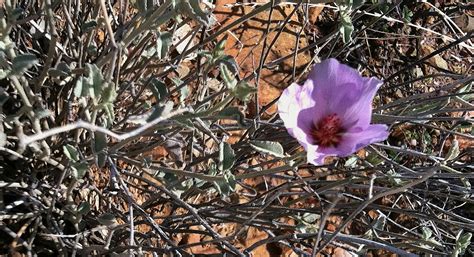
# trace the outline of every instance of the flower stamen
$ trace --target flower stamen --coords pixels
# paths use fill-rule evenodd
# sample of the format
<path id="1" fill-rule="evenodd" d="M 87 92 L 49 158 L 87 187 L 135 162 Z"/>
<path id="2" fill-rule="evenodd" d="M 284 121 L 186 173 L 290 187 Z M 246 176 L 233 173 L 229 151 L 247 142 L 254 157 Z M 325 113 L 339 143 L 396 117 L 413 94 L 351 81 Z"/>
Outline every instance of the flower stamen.
<path id="1" fill-rule="evenodd" d="M 315 125 L 311 131 L 311 135 L 313 140 L 315 144 L 325 147 L 337 146 L 341 140 L 342 135 L 345 129 L 342 127 L 340 118 L 335 114 L 331 114 L 326 116 L 319 121 Z"/>

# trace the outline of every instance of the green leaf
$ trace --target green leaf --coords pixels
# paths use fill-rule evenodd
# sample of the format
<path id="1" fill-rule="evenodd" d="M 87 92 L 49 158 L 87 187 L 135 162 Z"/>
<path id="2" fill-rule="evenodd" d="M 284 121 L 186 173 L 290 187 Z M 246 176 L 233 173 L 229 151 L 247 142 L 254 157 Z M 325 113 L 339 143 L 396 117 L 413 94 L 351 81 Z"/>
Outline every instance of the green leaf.
<path id="1" fill-rule="evenodd" d="M 357 156 L 353 156 L 349 158 L 348 158 L 345 163 L 344 166 L 347 167 L 354 168 L 356 166 L 358 158 Z"/>
<path id="2" fill-rule="evenodd" d="M 208 62 L 212 60 L 213 60 L 213 53 L 209 51 L 201 51 L 197 53 L 199 54 L 198 55 L 203 57 L 207 60 L 205 61 Z"/>
<path id="3" fill-rule="evenodd" d="M 166 83 L 164 83 L 156 78 L 152 78 L 150 81 L 149 87 L 153 94 L 157 102 L 161 101 L 166 97 L 168 96 L 168 90 L 165 84 Z"/>
<path id="4" fill-rule="evenodd" d="M 63 151 L 67 158 L 71 160 L 76 162 L 79 161 L 79 153 L 76 149 L 76 148 L 69 144 L 67 144 L 63 146 Z"/>
<path id="5" fill-rule="evenodd" d="M 353 31 L 354 31 L 354 27 L 351 20 L 351 16 L 346 12 L 342 12 L 341 26 L 340 31 L 343 37 L 343 42 L 346 43 L 350 42 L 352 40 L 351 36 Z"/>
<path id="6" fill-rule="evenodd" d="M 301 218 L 304 221 L 308 223 L 314 223 L 322 217 L 318 214 L 314 213 L 304 213 Z"/>
<path id="7" fill-rule="evenodd" d="M 178 12 L 195 20 L 207 27 L 210 25 L 211 21 L 208 13 L 205 12 L 201 9 L 199 0 L 176 0 L 177 2 L 176 6 L 178 10 Z"/>
<path id="8" fill-rule="evenodd" d="M 85 77 L 81 76 L 77 79 L 74 89 L 73 94 L 74 92 L 74 96 L 80 98 L 78 97 L 84 96 L 86 95 L 86 91 L 88 91 L 88 90 L 84 88 L 88 88 L 84 80 L 84 78 Z"/>
<path id="9" fill-rule="evenodd" d="M 187 119 L 189 118 L 177 117 L 173 117 L 172 120 L 173 120 L 187 128 L 194 129 L 195 127 L 192 121 L 193 120 Z"/>
<path id="10" fill-rule="evenodd" d="M 89 203 L 87 202 L 82 202 L 77 208 L 77 213 L 81 215 L 85 215 L 86 214 L 90 211 L 90 207 L 91 207 Z"/>
<path id="11" fill-rule="evenodd" d="M 103 88 L 102 97 L 101 97 L 103 102 L 106 103 L 112 103 L 114 102 L 117 95 L 115 84 L 112 82 L 108 82 L 110 83 L 104 83 L 104 85 L 108 85 Z"/>
<path id="12" fill-rule="evenodd" d="M 175 104 L 171 101 L 169 101 L 164 104 L 157 104 L 154 108 L 154 110 L 151 115 L 147 118 L 147 122 L 148 122 L 160 117 L 160 116 L 169 114 L 171 111 L 174 105 Z"/>
<path id="13" fill-rule="evenodd" d="M 472 236 L 472 233 L 468 232 L 468 233 L 463 234 L 458 240 L 456 244 L 461 246 L 460 247 L 462 250 L 463 248 L 462 252 L 470 245 Z"/>
<path id="14" fill-rule="evenodd" d="M 245 81 L 239 81 L 235 88 L 232 91 L 233 95 L 240 100 L 245 102 L 248 101 L 250 96 L 256 92 L 257 92 L 257 89 Z"/>
<path id="15" fill-rule="evenodd" d="M 20 8 L 15 8 L 15 10 L 14 8 L 10 14 L 11 14 L 11 19 L 14 20 L 18 20 L 23 13 L 24 13 L 24 9 Z"/>
<path id="16" fill-rule="evenodd" d="M 105 134 L 97 132 L 95 132 L 94 135 L 94 151 L 96 155 L 96 163 L 98 167 L 104 167 L 106 162 L 106 155 L 104 151 L 105 148 L 106 150 L 107 144 L 107 139 Z"/>
<path id="17" fill-rule="evenodd" d="M 103 76 L 101 71 L 95 64 L 91 64 L 87 63 L 86 65 L 88 72 L 89 76 L 87 78 L 87 83 L 90 85 L 88 94 L 91 98 L 95 99 L 99 97 L 101 94 L 103 90 L 104 82 Z"/>
<path id="18" fill-rule="evenodd" d="M 114 107 L 115 106 L 111 103 L 105 103 L 101 105 L 107 117 L 107 123 L 106 127 L 108 128 L 112 125 L 115 118 Z"/>
<path id="19" fill-rule="evenodd" d="M 0 69 L 0 80 L 2 80 L 7 77 L 10 73 L 8 70 Z"/>
<path id="20" fill-rule="evenodd" d="M 110 213 L 105 213 L 101 215 L 97 218 L 97 220 L 98 222 L 103 225 L 110 226 L 117 224 L 116 218 L 114 214 Z"/>
<path id="21" fill-rule="evenodd" d="M 367 161 L 373 165 L 376 166 L 382 163 L 383 163 L 384 160 L 383 159 L 379 157 L 377 153 L 372 152 L 367 156 L 366 161 Z"/>
<path id="22" fill-rule="evenodd" d="M 399 186 L 403 184 L 403 182 L 400 178 L 400 174 L 397 173 L 393 170 L 391 169 L 387 171 L 387 175 L 389 183 L 393 184 L 391 185 Z"/>
<path id="23" fill-rule="evenodd" d="M 55 78 L 60 77 L 64 77 L 68 75 L 67 73 L 61 70 L 54 68 L 50 68 L 48 71 L 48 76 L 51 77 Z"/>
<path id="24" fill-rule="evenodd" d="M 245 115 L 240 111 L 238 107 L 232 106 L 231 107 L 227 107 L 222 110 L 215 115 L 209 118 L 212 118 L 216 120 L 219 119 L 233 119 L 238 121 L 240 125 L 245 126 L 246 124 L 245 119 Z"/>
<path id="25" fill-rule="evenodd" d="M 69 75 L 71 74 L 71 70 L 69 66 L 66 62 L 59 62 L 57 65 L 57 69 L 66 73 Z"/>
<path id="26" fill-rule="evenodd" d="M 182 104 L 184 104 L 184 102 L 189 95 L 190 93 L 190 91 L 187 85 L 185 85 L 181 87 L 180 92 L 180 97 L 179 97 L 181 105 Z"/>
<path id="27" fill-rule="evenodd" d="M 454 159 L 460 154 L 459 143 L 455 138 L 452 142 L 451 146 L 445 158 L 446 161 L 449 161 Z"/>
<path id="28" fill-rule="evenodd" d="M 219 66 L 222 70 L 222 66 L 224 66 L 227 68 L 229 75 L 226 76 L 231 76 L 233 79 L 238 72 L 238 66 L 235 60 L 232 56 L 228 55 L 223 55 L 216 58 L 215 57 L 214 65 L 219 65 Z"/>
<path id="29" fill-rule="evenodd" d="M 220 75 L 226 85 L 230 90 L 234 90 L 236 85 L 237 85 L 237 81 L 235 78 L 235 74 L 233 74 L 231 70 L 229 70 L 228 66 L 223 63 L 222 63 L 219 65 L 220 69 Z"/>
<path id="30" fill-rule="evenodd" d="M 219 153 L 219 168 L 221 171 L 228 170 L 232 168 L 235 162 L 235 155 L 234 151 L 231 146 L 231 145 L 225 142 L 221 142 L 220 144 Z"/>
<path id="31" fill-rule="evenodd" d="M 403 8 L 402 13 L 402 17 L 404 22 L 407 23 L 411 22 L 411 20 L 413 16 L 413 12 L 405 5 Z"/>
<path id="32" fill-rule="evenodd" d="M 137 0 L 133 1 L 133 0 L 131 1 L 134 7 L 138 9 L 140 13 L 146 13 L 149 9 L 153 8 L 153 0 Z"/>
<path id="33" fill-rule="evenodd" d="M 79 163 L 73 163 L 71 167 L 72 167 L 72 174 L 75 179 L 82 179 L 85 175 L 88 169 L 88 167 L 87 163 L 81 163 L 77 162 Z"/>
<path id="34" fill-rule="evenodd" d="M 101 152 L 107 147 L 107 138 L 104 133 L 96 132 L 94 132 L 94 150 L 96 153 Z"/>
<path id="35" fill-rule="evenodd" d="M 474 83 L 470 83 L 461 88 L 457 91 L 459 93 L 474 92 L 473 89 L 473 87 Z M 458 96 L 462 99 L 466 101 L 470 101 L 470 100 L 474 99 L 474 93 L 470 93 L 472 94 L 465 94 L 461 96 Z M 474 131 L 473 129 L 472 131 Z"/>
<path id="36" fill-rule="evenodd" d="M 351 7 L 352 10 L 356 9 L 363 5 L 365 1 L 366 0 L 348 0 L 352 3 L 350 3 Z"/>
<path id="37" fill-rule="evenodd" d="M 35 116 L 36 118 L 41 119 L 48 117 L 51 117 L 53 115 L 51 111 L 49 109 L 45 109 L 39 108 L 41 109 L 36 109 L 34 110 Z"/>
<path id="38" fill-rule="evenodd" d="M 258 151 L 262 153 L 269 154 L 270 154 L 277 157 L 285 157 L 284 152 L 284 150 L 280 143 L 276 142 L 268 141 L 254 141 L 250 142 L 251 147 Z"/>
<path id="39" fill-rule="evenodd" d="M 468 232 L 461 235 L 461 231 L 458 235 L 456 242 L 456 245 L 454 251 L 451 256 L 455 256 L 464 255 L 465 251 L 470 245 L 471 243 L 472 233 Z"/>
<path id="40" fill-rule="evenodd" d="M 179 197 L 193 186 L 193 180 L 191 179 L 182 179 L 175 174 L 169 173 L 157 172 L 154 177 L 159 180 L 170 190 L 177 196 Z"/>
<path id="41" fill-rule="evenodd" d="M 4 53 L 2 52 L 5 52 L 11 49 L 15 46 L 14 44 L 10 42 L 0 41 L 0 56 L 2 59 L 2 61 L 4 57 Z"/>
<path id="42" fill-rule="evenodd" d="M 92 41 L 91 43 L 86 49 L 87 54 L 92 55 L 97 55 L 98 53 L 98 49 L 96 44 L 95 41 Z"/>
<path id="43" fill-rule="evenodd" d="M 296 229 L 302 233 L 316 233 L 319 229 L 319 225 L 316 221 L 320 219 L 322 217 L 318 214 L 309 213 L 305 213 L 301 216 L 296 216 L 292 217 L 297 221 L 297 224 Z"/>
<path id="44" fill-rule="evenodd" d="M 422 238 L 425 240 L 429 240 L 431 238 L 432 234 L 432 230 L 427 227 L 423 227 L 421 228 L 422 230 Z"/>
<path id="45" fill-rule="evenodd" d="M 99 152 L 95 158 L 96 164 L 97 166 L 101 168 L 105 167 L 106 161 L 107 161 L 107 157 L 106 153 L 102 152 Z"/>
<path id="46" fill-rule="evenodd" d="M 225 35 L 216 45 L 216 46 L 213 51 L 213 57 L 217 59 L 218 58 L 224 55 L 226 40 L 227 42 L 227 35 Z"/>
<path id="47" fill-rule="evenodd" d="M 220 195 L 222 195 L 226 196 L 230 194 L 235 191 L 236 184 L 236 180 L 235 177 L 230 171 L 226 170 L 223 174 L 224 180 L 222 181 L 214 182 L 215 187 Z"/>
<path id="48" fill-rule="evenodd" d="M 15 75 L 20 75 L 22 74 L 35 65 L 38 64 L 38 60 L 34 54 L 25 54 L 17 56 L 13 59 L 12 64 L 12 69 L 11 73 Z"/>
<path id="49" fill-rule="evenodd" d="M 157 45 L 157 57 L 160 59 L 165 58 L 167 55 L 170 47 L 172 43 L 172 34 L 168 32 L 160 32 L 159 34 L 158 32 Z"/>
<path id="50" fill-rule="evenodd" d="M 86 33 L 91 31 L 95 29 L 98 24 L 97 21 L 93 20 L 89 21 L 88 21 L 84 23 L 81 27 L 81 29 L 82 33 Z"/>

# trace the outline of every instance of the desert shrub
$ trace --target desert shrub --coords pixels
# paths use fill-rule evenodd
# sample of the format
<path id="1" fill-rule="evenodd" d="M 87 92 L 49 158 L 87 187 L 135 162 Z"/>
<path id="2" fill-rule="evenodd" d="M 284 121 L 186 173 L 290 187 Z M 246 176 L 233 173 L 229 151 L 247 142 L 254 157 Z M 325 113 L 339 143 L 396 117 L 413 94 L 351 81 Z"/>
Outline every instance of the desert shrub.
<path id="1" fill-rule="evenodd" d="M 471 253 L 472 214 L 472 116 L 473 108 L 472 75 L 472 6 L 464 2 L 360 1 L 300 1 L 256 3 L 239 3 L 232 1 L 165 0 L 161 1 L 7 1 L 1 1 L 0 30 L 0 248 L 1 254 L 62 255 L 148 254 L 185 256 L 192 253 L 267 254 L 275 255 L 333 253 L 341 249 L 363 255 L 393 252 L 407 256 L 414 254 L 458 255 Z M 389 126 L 390 137 L 344 158 L 334 158 L 319 166 L 307 164 L 305 152 L 286 130 L 275 108 L 279 92 L 292 83 L 304 81 L 313 64 L 331 57 L 351 65 L 364 75 L 377 77 L 385 81 L 375 97 L 372 120 Z M 315 4 L 325 2 L 324 9 L 314 19 Z M 232 11 L 241 15 L 228 21 L 217 16 L 232 17 Z M 230 13 L 218 13 L 216 7 L 228 9 Z M 248 53 L 248 59 L 239 57 L 239 53 Z"/>

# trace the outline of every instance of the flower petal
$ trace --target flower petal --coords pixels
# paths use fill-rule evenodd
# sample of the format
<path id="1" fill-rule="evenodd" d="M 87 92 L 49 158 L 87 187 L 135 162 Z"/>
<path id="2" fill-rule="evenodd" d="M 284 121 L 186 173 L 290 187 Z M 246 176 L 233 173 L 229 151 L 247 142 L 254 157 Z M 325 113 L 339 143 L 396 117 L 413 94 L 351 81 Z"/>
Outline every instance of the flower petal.
<path id="1" fill-rule="evenodd" d="M 307 135 L 310 131 L 313 117 L 301 115 L 304 109 L 306 112 L 314 107 L 314 101 L 311 99 L 308 86 L 300 86 L 295 83 L 286 88 L 283 92 L 278 101 L 278 110 L 280 117 L 283 121 L 285 126 L 290 134 L 295 138 L 304 146 L 311 143 L 308 140 Z"/>
<path id="2" fill-rule="evenodd" d="M 387 139 L 389 134 L 388 130 L 386 125 L 377 124 L 375 125 L 370 125 L 364 129 L 357 128 L 344 134 L 341 140 L 341 142 L 337 148 L 337 155 L 343 157 L 347 156 L 368 145 L 373 143 L 382 141 Z"/>
<path id="3" fill-rule="evenodd" d="M 328 59 L 315 65 L 308 78 L 307 83 L 311 83 L 314 88 L 310 93 L 316 104 L 316 108 L 323 116 L 333 114 L 337 114 L 343 122 L 343 126 L 348 128 L 354 126 L 359 126 L 363 128 L 369 125 L 371 118 L 371 104 L 377 90 L 381 86 L 381 81 L 375 78 L 365 78 L 360 75 L 358 71 L 344 64 L 339 63 L 336 59 Z"/>
<path id="4" fill-rule="evenodd" d="M 336 156 L 343 157 L 350 155 L 352 153 L 346 154 L 342 154 L 341 150 L 337 148 L 333 147 L 318 147 L 316 151 L 312 153 L 308 152 L 307 156 L 309 162 L 315 165 L 324 165 L 324 161 L 326 157 L 332 156 Z"/>
<path id="5" fill-rule="evenodd" d="M 369 125 L 371 121 L 372 111 L 372 102 L 375 95 L 382 82 L 374 77 L 370 79 L 364 79 L 365 83 L 362 85 L 362 89 L 357 98 L 353 101 L 351 101 L 351 105 L 336 111 L 341 114 L 341 118 L 344 122 L 343 126 L 347 128 L 352 127 L 356 127 L 365 128 Z"/>
<path id="6" fill-rule="evenodd" d="M 320 148 L 316 145 L 308 145 L 305 149 L 307 152 L 307 161 L 312 164 L 316 166 L 324 165 L 324 161 L 326 156 L 328 156 L 328 155 L 317 150 Z"/>
<path id="7" fill-rule="evenodd" d="M 335 59 L 328 59 L 314 66 L 303 86 L 292 84 L 284 91 L 278 102 L 279 113 L 288 131 L 306 149 L 308 162 L 317 165 L 322 165 L 327 156 L 337 156 L 344 157 L 371 143 L 385 140 L 389 134 L 385 125 L 370 125 L 373 99 L 382 82 L 375 78 L 364 78 L 355 69 L 340 63 Z M 326 122 L 323 118 L 334 114 L 341 120 L 344 131 L 337 146 L 327 147 L 313 144 L 315 141 L 312 129 L 321 129 L 319 122 Z M 330 128 L 330 124 L 325 124 Z"/>

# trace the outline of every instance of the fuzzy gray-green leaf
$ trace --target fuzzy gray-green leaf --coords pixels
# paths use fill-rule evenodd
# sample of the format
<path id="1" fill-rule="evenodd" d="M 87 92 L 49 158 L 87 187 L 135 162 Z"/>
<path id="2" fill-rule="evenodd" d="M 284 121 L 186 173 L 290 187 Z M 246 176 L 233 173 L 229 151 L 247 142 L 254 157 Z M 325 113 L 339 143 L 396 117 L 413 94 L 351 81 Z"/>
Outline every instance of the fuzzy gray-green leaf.
<path id="1" fill-rule="evenodd" d="M 10 72 L 9 71 L 4 69 L 0 69 L 0 80 L 4 79 L 5 78 L 9 75 Z"/>
<path id="2" fill-rule="evenodd" d="M 86 65 L 89 72 L 89 76 L 87 78 L 87 82 L 89 85 L 89 96 L 93 98 L 96 98 L 100 96 L 103 90 L 104 82 L 103 76 L 101 71 L 95 64 L 91 64 L 87 63 Z"/>
<path id="3" fill-rule="evenodd" d="M 222 69 L 222 65 L 224 65 L 229 71 L 232 75 L 233 77 L 237 74 L 239 69 L 237 64 L 235 60 L 232 56 L 228 55 L 222 55 L 215 59 L 215 65 L 219 65 Z"/>
<path id="4" fill-rule="evenodd" d="M 252 141 L 250 144 L 252 148 L 262 153 L 269 154 L 270 154 L 277 157 L 284 157 L 284 150 L 280 143 L 276 142 L 268 141 Z"/>
<path id="5" fill-rule="evenodd" d="M 245 115 L 240 111 L 238 107 L 232 106 L 225 108 L 216 114 L 209 118 L 218 119 L 233 119 L 238 121 L 240 125 L 245 126 Z"/>
<path id="6" fill-rule="evenodd" d="M 242 101 L 248 101 L 249 97 L 256 92 L 257 92 L 257 89 L 245 81 L 240 81 L 235 87 L 232 91 L 233 95 L 237 98 Z"/>
<path id="7" fill-rule="evenodd" d="M 105 213 L 101 215 L 97 218 L 97 220 L 98 222 L 103 225 L 110 226 L 117 224 L 116 217 L 111 213 Z"/>
<path id="8" fill-rule="evenodd" d="M 67 73 L 61 70 L 54 68 L 52 68 L 48 70 L 48 76 L 55 78 L 58 77 L 64 77 L 68 75 Z"/>
<path id="9" fill-rule="evenodd" d="M 66 156 L 69 159 L 76 162 L 79 161 L 79 153 L 76 149 L 76 148 L 69 144 L 67 144 L 63 146 L 63 151 Z"/>
<path id="10" fill-rule="evenodd" d="M 11 73 L 16 75 L 20 75 L 22 74 L 35 65 L 38 64 L 38 60 L 36 56 L 33 54 L 22 54 L 24 55 L 19 55 L 15 57 L 12 61 L 12 71 Z"/>
<path id="11" fill-rule="evenodd" d="M 198 0 L 177 0 L 177 4 L 178 12 L 187 16 L 197 21 L 206 27 L 210 25 L 210 21 L 209 14 L 203 11 L 200 6 L 200 1 Z"/>
<path id="12" fill-rule="evenodd" d="M 236 181 L 235 176 L 229 171 L 227 170 L 223 172 L 223 174 L 224 180 L 220 181 L 214 182 L 215 187 L 219 193 L 221 195 L 222 195 L 226 196 L 235 191 L 236 183 Z"/>
<path id="13" fill-rule="evenodd" d="M 72 174 L 75 179 L 82 179 L 85 175 L 88 169 L 88 167 L 87 163 L 81 163 L 80 162 L 72 164 Z"/>
<path id="14" fill-rule="evenodd" d="M 82 202 L 77 208 L 77 213 L 81 215 L 83 215 L 87 214 L 90 210 L 91 208 L 90 203 L 86 202 Z"/>
<path id="15" fill-rule="evenodd" d="M 354 26 L 353 26 L 351 18 L 349 14 L 344 12 L 343 12 L 341 18 L 342 16 L 341 25 L 340 32 L 341 32 L 344 44 L 345 43 L 347 43 L 351 41 L 352 39 L 351 35 L 354 30 Z"/>
<path id="16" fill-rule="evenodd" d="M 155 108 L 151 115 L 147 118 L 147 122 L 151 121 L 160 117 L 160 116 L 169 114 L 173 108 L 174 103 L 171 101 L 169 101 L 164 104 L 158 104 L 153 108 Z"/>
<path id="17" fill-rule="evenodd" d="M 157 43 L 157 54 L 159 59 L 161 59 L 167 56 L 169 49 L 172 43 L 172 34 L 168 32 L 161 32 L 158 34 Z"/>
<path id="18" fill-rule="evenodd" d="M 459 235 L 456 241 L 455 249 L 454 250 L 451 256 L 456 256 L 463 255 L 468 247 L 469 247 L 471 243 L 472 233 L 468 232 L 469 233 L 459 234 Z"/>
<path id="19" fill-rule="evenodd" d="M 221 142 L 219 152 L 219 169 L 223 171 L 228 170 L 232 168 L 235 162 L 235 155 L 234 151 L 231 146 L 231 145 L 225 142 Z"/>
<path id="20" fill-rule="evenodd" d="M 459 144 L 458 140 L 453 139 L 452 144 L 445 158 L 446 161 L 452 160 L 456 158 L 460 153 Z"/>
<path id="21" fill-rule="evenodd" d="M 228 67 L 228 66 L 223 63 L 220 63 L 219 68 L 220 66 L 220 75 L 228 89 L 234 90 L 236 85 L 237 85 L 237 81 L 235 78 L 235 74 L 233 74 L 231 70 Z"/>
<path id="22" fill-rule="evenodd" d="M 157 102 L 162 101 L 168 94 L 168 90 L 165 84 L 161 81 L 156 78 L 152 78 L 149 83 L 150 87 L 149 87 L 153 94 L 156 99 Z"/>
<path id="23" fill-rule="evenodd" d="M 74 96 L 79 97 L 84 96 L 86 90 L 84 90 L 84 87 L 88 87 L 87 86 L 84 80 L 83 76 L 80 76 L 77 80 L 73 91 L 74 95 Z"/>
<path id="24" fill-rule="evenodd" d="M 108 86 L 104 86 L 102 94 L 102 101 L 105 103 L 112 103 L 114 102 L 117 95 L 115 84 L 112 82 L 108 82 L 110 83 L 105 83 L 103 84 Z"/>
<path id="25" fill-rule="evenodd" d="M 102 106 L 105 113 L 107 117 L 107 121 L 108 123 L 106 127 L 110 127 L 113 123 L 115 119 L 114 107 L 113 103 L 104 103 Z"/>

